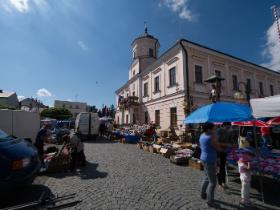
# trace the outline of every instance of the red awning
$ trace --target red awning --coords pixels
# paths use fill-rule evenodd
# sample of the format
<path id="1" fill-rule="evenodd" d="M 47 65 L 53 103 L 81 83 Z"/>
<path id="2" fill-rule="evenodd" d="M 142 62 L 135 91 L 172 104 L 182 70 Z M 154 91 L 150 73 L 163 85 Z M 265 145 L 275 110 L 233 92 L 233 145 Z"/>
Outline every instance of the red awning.
<path id="1" fill-rule="evenodd" d="M 277 117 L 273 118 L 267 122 L 267 125 L 271 126 L 272 125 L 280 125 L 280 117 Z"/>
<path id="2" fill-rule="evenodd" d="M 252 126 L 262 127 L 266 127 L 268 126 L 265 122 L 258 120 L 253 120 L 255 121 L 251 121 L 237 122 L 233 122 L 232 125 L 245 126 L 249 126 L 247 127 Z"/>

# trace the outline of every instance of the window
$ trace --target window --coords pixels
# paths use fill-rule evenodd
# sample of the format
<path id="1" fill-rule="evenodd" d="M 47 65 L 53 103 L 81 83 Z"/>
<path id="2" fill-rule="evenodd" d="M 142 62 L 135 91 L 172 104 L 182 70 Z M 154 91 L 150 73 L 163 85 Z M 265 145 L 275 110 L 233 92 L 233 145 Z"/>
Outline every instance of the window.
<path id="1" fill-rule="evenodd" d="M 132 95 L 135 96 L 135 91 L 133 91 Z"/>
<path id="2" fill-rule="evenodd" d="M 143 90 L 144 94 L 144 97 L 147 97 L 148 95 L 148 83 L 146 83 L 148 82 L 144 83 L 144 92 Z"/>
<path id="3" fill-rule="evenodd" d="M 153 49 L 149 48 L 149 56 L 153 57 L 154 55 L 153 56 L 154 52 L 153 54 Z"/>
<path id="4" fill-rule="evenodd" d="M 137 57 L 136 56 L 136 54 L 134 50 L 133 52 L 133 58 Z"/>
<path id="5" fill-rule="evenodd" d="M 154 78 L 154 91 L 155 93 L 160 91 L 160 86 L 159 88 L 160 85 L 159 80 L 159 76 L 158 76 Z"/>
<path id="6" fill-rule="evenodd" d="M 126 124 L 128 124 L 128 119 L 129 117 L 127 113 L 126 118 Z"/>
<path id="7" fill-rule="evenodd" d="M 215 70 L 215 75 L 219 77 L 221 77 L 221 71 L 217 70 Z"/>
<path id="8" fill-rule="evenodd" d="M 176 85 L 176 71 L 175 67 L 174 67 L 170 69 L 169 72 L 169 86 L 171 87 Z"/>
<path id="9" fill-rule="evenodd" d="M 135 71 L 133 71 L 133 76 L 135 76 Z"/>
<path id="10" fill-rule="evenodd" d="M 79 109 L 79 107 L 80 106 L 76 105 L 76 109 Z"/>
<path id="11" fill-rule="evenodd" d="M 145 111 L 144 114 L 145 119 L 143 120 L 145 120 L 145 124 L 148 124 L 149 122 L 149 120 L 148 111 Z"/>
<path id="12" fill-rule="evenodd" d="M 174 107 L 170 109 L 170 126 L 173 127 L 177 127 L 177 109 L 178 108 Z"/>
<path id="13" fill-rule="evenodd" d="M 195 65 L 195 82 L 201 84 L 203 83 L 203 79 L 202 68 L 201 66 Z"/>
<path id="14" fill-rule="evenodd" d="M 136 124 L 136 116 L 134 112 L 133 115 L 133 124 Z"/>
<path id="15" fill-rule="evenodd" d="M 158 126 L 160 126 L 160 110 L 155 110 L 155 124 Z"/>
<path id="16" fill-rule="evenodd" d="M 237 91 L 238 90 L 238 86 L 237 77 L 236 75 L 232 75 L 232 80 L 233 90 Z"/>
<path id="17" fill-rule="evenodd" d="M 246 88 L 250 93 L 251 91 L 251 79 L 248 78 L 246 81 Z"/>
<path id="18" fill-rule="evenodd" d="M 270 85 L 270 95 L 273 96 L 274 94 L 274 89 L 273 85 Z"/>
<path id="19" fill-rule="evenodd" d="M 261 97 L 265 96 L 264 95 L 263 87 L 263 83 L 261 82 L 259 82 L 259 92 Z"/>

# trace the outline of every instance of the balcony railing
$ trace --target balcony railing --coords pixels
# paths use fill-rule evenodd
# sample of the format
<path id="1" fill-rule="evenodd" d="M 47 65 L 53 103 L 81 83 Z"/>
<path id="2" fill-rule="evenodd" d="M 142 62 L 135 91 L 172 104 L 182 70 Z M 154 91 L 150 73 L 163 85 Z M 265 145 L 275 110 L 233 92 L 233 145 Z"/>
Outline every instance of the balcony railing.
<path id="1" fill-rule="evenodd" d="M 120 99 L 119 103 L 118 105 L 120 109 L 127 109 L 131 107 L 138 106 L 139 104 L 139 98 L 136 96 L 127 96 L 129 97 Z"/>

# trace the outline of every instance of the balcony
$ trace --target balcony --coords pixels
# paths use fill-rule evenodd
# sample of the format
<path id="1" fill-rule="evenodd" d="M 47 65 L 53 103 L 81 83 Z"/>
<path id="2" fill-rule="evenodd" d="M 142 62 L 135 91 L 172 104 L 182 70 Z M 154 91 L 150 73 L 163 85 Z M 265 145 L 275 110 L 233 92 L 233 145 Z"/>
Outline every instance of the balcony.
<path id="1" fill-rule="evenodd" d="M 139 100 L 138 102 L 139 98 L 136 96 L 127 96 L 129 97 L 120 99 L 118 106 L 121 109 L 128 109 L 132 107 L 138 106 L 139 104 Z"/>

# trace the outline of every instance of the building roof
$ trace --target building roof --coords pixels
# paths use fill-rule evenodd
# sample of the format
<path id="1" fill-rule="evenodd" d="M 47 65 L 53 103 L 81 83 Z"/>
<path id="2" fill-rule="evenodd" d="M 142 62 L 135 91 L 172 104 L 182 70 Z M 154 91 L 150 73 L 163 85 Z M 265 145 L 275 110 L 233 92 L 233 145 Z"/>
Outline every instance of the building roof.
<path id="1" fill-rule="evenodd" d="M 280 77 L 280 72 L 276 71 L 249 61 L 239 58 L 230 54 L 226 53 L 220 51 L 203 45 L 190 41 L 186 39 L 180 39 L 172 46 L 163 53 L 155 62 L 156 62 L 161 58 L 168 53 L 178 45 L 179 45 L 180 42 L 185 42 L 190 44 L 195 45 L 202 48 L 227 56 L 240 61 L 254 66 L 262 69 L 270 73 L 274 73 L 279 75 Z M 139 76 L 139 74 L 129 80 L 121 87 L 114 92 L 117 94 L 120 92 L 132 82 L 136 80 Z M 153 62 L 152 64 L 147 67 L 148 68 L 154 64 Z M 139 38 L 141 38 L 141 36 L 137 38 L 134 41 Z"/>
<path id="2" fill-rule="evenodd" d="M 3 92 L 1 93 L 0 91 L 0 98 L 6 98 L 10 97 L 16 93 L 14 92 Z"/>
<path id="3" fill-rule="evenodd" d="M 134 40 L 132 43 L 132 45 L 133 45 L 135 41 L 143 38 L 146 38 L 153 39 L 158 42 L 158 39 L 157 39 L 153 36 L 148 33 L 148 29 L 146 25 L 145 24 L 145 29 L 143 34 L 142 34 L 136 38 Z"/>

